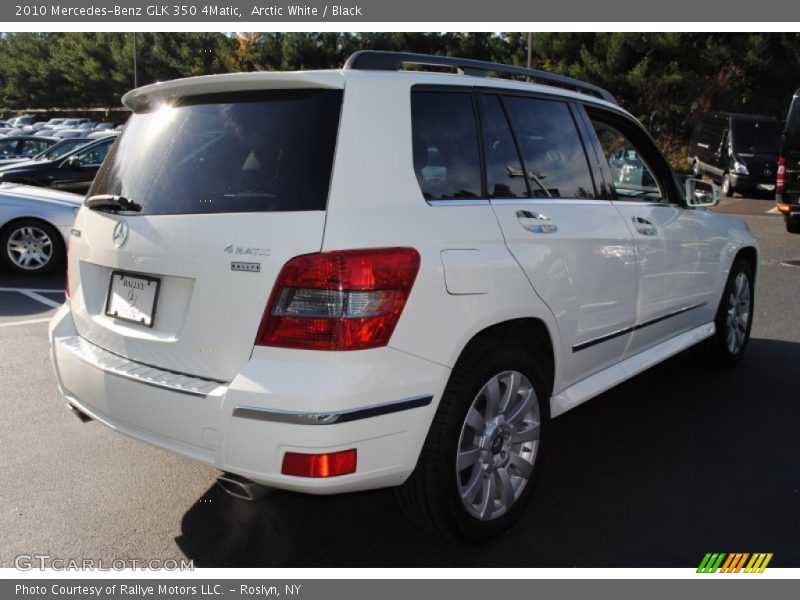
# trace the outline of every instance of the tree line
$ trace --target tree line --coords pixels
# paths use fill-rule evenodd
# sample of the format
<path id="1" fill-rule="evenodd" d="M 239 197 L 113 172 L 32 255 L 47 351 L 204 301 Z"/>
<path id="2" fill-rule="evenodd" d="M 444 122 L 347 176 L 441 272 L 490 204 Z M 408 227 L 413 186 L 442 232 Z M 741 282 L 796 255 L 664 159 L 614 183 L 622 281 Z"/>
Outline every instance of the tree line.
<path id="1" fill-rule="evenodd" d="M 67 32 L 63 33 L 8 33 L 0 35 L 0 111 L 58 107 L 118 107 L 121 95 L 134 86 L 134 42 L 136 46 L 136 81 L 139 85 L 180 77 L 248 70 L 286 70 L 340 67 L 351 53 L 360 49 L 394 50 L 458 56 L 521 65 L 527 64 L 528 33 L 136 33 L 114 33 Z M 784 118 L 792 94 L 800 85 L 800 34 L 794 33 L 537 33 L 533 35 L 532 64 L 538 68 L 583 79 L 611 90 L 620 104 L 644 122 L 670 154 L 680 153 L 700 112 L 711 110 L 768 114 Z"/>

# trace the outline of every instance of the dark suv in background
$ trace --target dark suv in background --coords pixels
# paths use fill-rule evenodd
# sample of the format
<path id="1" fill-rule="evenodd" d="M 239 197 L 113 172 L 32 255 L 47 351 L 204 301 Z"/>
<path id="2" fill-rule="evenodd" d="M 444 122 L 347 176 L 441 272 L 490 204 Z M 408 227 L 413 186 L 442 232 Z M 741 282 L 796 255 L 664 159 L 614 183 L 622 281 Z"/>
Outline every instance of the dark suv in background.
<path id="1" fill-rule="evenodd" d="M 720 113 L 708 113 L 701 118 L 693 133 L 691 142 L 692 168 L 695 177 L 708 175 L 721 185 L 723 194 L 729 197 L 738 192 L 743 194 L 772 193 L 776 188 L 777 163 L 782 124 L 778 119 L 769 116 Z"/>
<path id="2" fill-rule="evenodd" d="M 800 88 L 794 95 L 790 107 L 781 141 L 778 163 L 778 172 L 776 186 L 776 200 L 779 210 L 784 216 L 787 231 L 791 233 L 800 233 L 800 101 Z"/>

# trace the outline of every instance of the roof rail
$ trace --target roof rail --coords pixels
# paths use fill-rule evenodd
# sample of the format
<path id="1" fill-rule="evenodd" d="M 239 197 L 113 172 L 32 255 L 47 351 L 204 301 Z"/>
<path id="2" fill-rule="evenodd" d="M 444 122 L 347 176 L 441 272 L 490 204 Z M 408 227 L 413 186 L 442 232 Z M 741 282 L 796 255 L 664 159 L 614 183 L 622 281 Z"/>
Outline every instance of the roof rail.
<path id="1" fill-rule="evenodd" d="M 344 69 L 396 71 L 401 70 L 404 64 L 450 67 L 456 69 L 459 74 L 485 77 L 492 73 L 524 77 L 531 82 L 558 87 L 591 95 L 617 105 L 616 100 L 612 94 L 603 88 L 569 77 L 544 71 L 516 66 L 477 60 L 414 53 L 362 50 L 352 54 L 344 65 Z"/>

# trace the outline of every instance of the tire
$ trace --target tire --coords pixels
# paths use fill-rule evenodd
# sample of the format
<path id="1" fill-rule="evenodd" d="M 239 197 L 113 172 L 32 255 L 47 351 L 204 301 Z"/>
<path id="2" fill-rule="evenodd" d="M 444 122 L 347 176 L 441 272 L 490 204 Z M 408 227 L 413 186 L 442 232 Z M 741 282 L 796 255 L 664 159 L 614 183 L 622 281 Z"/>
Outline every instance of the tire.
<path id="1" fill-rule="evenodd" d="M 0 234 L 0 261 L 7 268 L 13 272 L 27 274 L 41 274 L 50 272 L 63 263 L 65 256 L 65 245 L 59 232 L 51 225 L 38 219 L 26 218 L 14 221 L 7 225 Z"/>
<path id="2" fill-rule="evenodd" d="M 453 371 L 440 403 L 415 469 L 404 485 L 396 489 L 396 496 L 405 514 L 421 529 L 439 536 L 468 541 L 488 540 L 506 531 L 520 515 L 533 494 L 540 475 L 542 456 L 549 430 L 549 387 L 532 354 L 520 346 L 505 341 L 487 340 L 466 353 Z M 495 398 L 502 409 L 506 390 L 517 388 L 518 392 L 511 401 L 490 420 L 490 398 Z"/>
<path id="3" fill-rule="evenodd" d="M 727 197 L 731 197 L 734 195 L 735 191 L 731 183 L 729 174 L 725 173 L 722 178 L 721 182 L 721 186 L 723 195 Z"/>
<path id="4" fill-rule="evenodd" d="M 746 261 L 738 257 L 732 266 L 715 318 L 715 324 L 716 332 L 709 342 L 708 346 L 713 359 L 719 366 L 727 367 L 737 365 L 744 355 L 749 341 L 752 324 L 754 307 L 754 286 L 753 267 Z M 745 308 L 741 303 L 740 280 L 742 285 L 746 282 L 747 302 Z M 736 336 L 733 344 L 731 336 Z"/>
<path id="5" fill-rule="evenodd" d="M 800 219 L 786 219 L 785 222 L 787 232 L 795 234 L 800 234 Z"/>

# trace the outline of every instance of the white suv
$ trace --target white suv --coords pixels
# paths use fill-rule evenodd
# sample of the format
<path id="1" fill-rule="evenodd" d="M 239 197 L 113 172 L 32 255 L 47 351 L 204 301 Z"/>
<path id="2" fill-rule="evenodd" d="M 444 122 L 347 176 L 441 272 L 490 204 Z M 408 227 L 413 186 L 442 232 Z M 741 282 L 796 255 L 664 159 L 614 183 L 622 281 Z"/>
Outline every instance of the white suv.
<path id="1" fill-rule="evenodd" d="M 475 61 L 407 54 L 359 52 L 341 70 L 208 76 L 159 83 L 130 91 L 122 100 L 135 113 L 103 164 L 71 233 L 67 300 L 49 326 L 57 383 L 75 411 L 129 436 L 217 467 L 227 490 L 252 497 L 263 485 L 323 495 L 396 485 L 403 510 L 427 530 L 464 539 L 486 539 L 503 531 L 516 519 L 533 493 L 552 418 L 702 340 L 721 360 L 734 364 L 745 351 L 752 319 L 757 243 L 742 221 L 706 210 L 716 199 L 692 180 L 682 187 L 644 128 L 604 90 L 558 75 Z M 411 64 L 435 65 L 439 72 L 403 69 Z"/>

